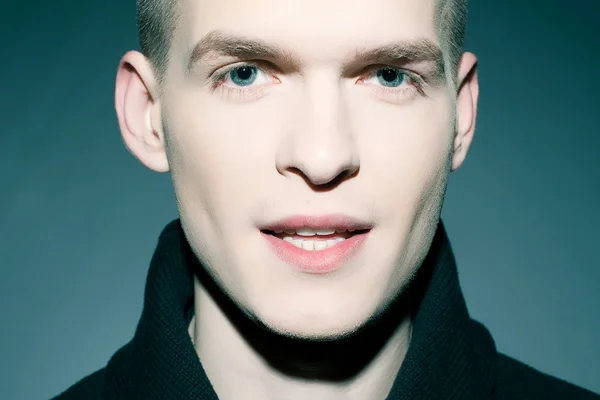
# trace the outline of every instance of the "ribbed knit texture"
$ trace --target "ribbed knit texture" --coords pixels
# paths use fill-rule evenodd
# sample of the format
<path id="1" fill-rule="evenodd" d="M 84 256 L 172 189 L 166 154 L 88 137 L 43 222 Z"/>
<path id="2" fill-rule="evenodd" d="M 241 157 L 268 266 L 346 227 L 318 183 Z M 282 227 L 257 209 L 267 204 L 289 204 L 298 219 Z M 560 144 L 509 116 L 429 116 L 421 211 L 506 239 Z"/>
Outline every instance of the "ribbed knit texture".
<path id="1" fill-rule="evenodd" d="M 413 321 L 413 336 L 406 356 L 388 399 L 488 399 L 493 391 L 496 374 L 495 367 L 496 351 L 493 339 L 485 327 L 470 319 L 459 285 L 455 260 L 441 221 L 428 255 L 419 273 L 418 284 L 425 285 L 424 294 Z"/>
<path id="2" fill-rule="evenodd" d="M 484 326 L 470 318 L 460 289 L 455 262 L 445 230 L 441 222 L 428 255 L 411 287 L 419 295 L 414 316 L 412 336 L 408 351 L 387 400 L 434 399 L 480 400 L 491 399 L 539 399 L 600 400 L 600 396 L 539 372 L 515 360 L 497 353 L 492 337 Z M 149 269 L 146 285 L 143 312 L 133 339 L 113 356 L 106 367 L 83 379 L 54 400 L 218 400 L 202 367 L 188 332 L 193 309 L 193 256 L 180 225 L 176 219 L 163 230 Z"/>
<path id="3" fill-rule="evenodd" d="M 114 386 L 114 398 L 149 400 L 154 399 L 160 400 L 173 399 L 183 400 L 218 399 L 201 365 L 188 333 L 189 319 L 185 312 L 193 298 L 193 279 L 192 270 L 189 265 L 191 253 L 178 221 L 174 221 L 165 228 L 159 240 L 159 244 L 152 259 L 146 285 L 143 313 L 134 337 L 123 354 L 117 353 L 110 361 L 106 371 L 107 379 L 118 383 Z"/>

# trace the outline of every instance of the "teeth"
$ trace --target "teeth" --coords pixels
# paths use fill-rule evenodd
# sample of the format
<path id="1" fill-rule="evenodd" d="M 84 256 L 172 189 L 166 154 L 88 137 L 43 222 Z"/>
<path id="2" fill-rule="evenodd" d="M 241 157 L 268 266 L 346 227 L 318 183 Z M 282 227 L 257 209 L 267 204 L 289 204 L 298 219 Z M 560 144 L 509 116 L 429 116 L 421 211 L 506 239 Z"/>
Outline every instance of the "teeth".
<path id="1" fill-rule="evenodd" d="M 315 231 L 317 235 L 331 235 L 337 232 L 334 230 L 318 230 L 316 231 Z"/>
<path id="2" fill-rule="evenodd" d="M 273 232 L 276 234 L 280 234 L 284 233 L 292 235 L 296 234 L 300 236 L 308 237 L 312 236 L 319 235 L 323 236 L 330 235 L 337 233 L 344 233 L 348 232 L 352 233 L 357 231 L 357 229 L 351 229 L 347 230 L 341 229 L 318 229 L 303 228 L 296 230 L 274 230 Z"/>
<path id="3" fill-rule="evenodd" d="M 325 229 L 319 229 L 301 228 L 297 230 L 275 230 L 274 233 L 283 235 L 282 239 L 291 244 L 307 251 L 320 251 L 334 246 L 346 240 L 344 237 L 338 237 L 333 239 L 323 240 L 326 238 L 315 240 L 318 236 L 323 236 L 332 235 L 336 233 L 343 233 L 348 232 L 347 230 Z M 297 236 L 300 236 L 304 238 L 298 238 Z"/>
<path id="4" fill-rule="evenodd" d="M 314 241 L 314 250 L 319 251 L 319 250 L 323 250 L 327 248 L 327 241 Z"/>
<path id="5" fill-rule="evenodd" d="M 326 235 L 330 235 L 335 233 L 336 231 L 332 229 L 327 230 L 325 229 L 318 230 L 305 228 L 304 228 L 296 230 L 296 234 L 297 234 L 301 236 L 305 236 Z"/>
<path id="6" fill-rule="evenodd" d="M 315 245 L 315 242 L 311 240 L 302 240 L 301 246 L 304 250 L 313 251 L 315 250 L 314 243 Z"/>
<path id="7" fill-rule="evenodd" d="M 316 240 L 296 239 L 289 237 L 284 237 L 283 240 L 288 242 L 299 248 L 309 251 L 315 251 L 324 250 L 328 248 L 332 247 L 346 240 L 347 239 L 342 238 L 338 238 L 329 240 Z"/>

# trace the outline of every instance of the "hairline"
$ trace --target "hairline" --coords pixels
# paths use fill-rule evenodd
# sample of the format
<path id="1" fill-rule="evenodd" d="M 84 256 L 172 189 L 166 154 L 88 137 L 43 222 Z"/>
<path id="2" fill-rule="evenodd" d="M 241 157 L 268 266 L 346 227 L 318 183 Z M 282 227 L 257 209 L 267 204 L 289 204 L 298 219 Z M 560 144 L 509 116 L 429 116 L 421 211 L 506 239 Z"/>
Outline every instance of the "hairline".
<path id="1" fill-rule="evenodd" d="M 457 90 L 457 71 L 460 60 L 464 38 L 464 29 L 458 33 L 460 43 L 455 43 L 452 37 L 452 29 L 444 29 L 444 22 L 445 12 L 454 12 L 454 9 L 448 10 L 448 2 L 454 3 L 454 0 L 434 0 L 434 23 L 436 34 L 438 38 L 441 51 L 446 82 L 449 90 L 453 92 Z M 151 66 L 158 82 L 159 90 L 163 87 L 166 74 L 170 63 L 172 59 L 171 55 L 173 38 L 179 22 L 181 19 L 181 10 L 179 6 L 182 0 L 153 0 L 161 2 L 165 9 L 161 10 L 166 14 L 162 21 L 162 29 L 164 36 L 166 48 L 160 54 L 160 59 L 154 59 L 147 54 L 145 54 L 150 60 Z M 138 14 L 138 33 L 142 27 L 141 22 Z M 457 4 L 450 4 L 450 8 L 454 8 Z M 156 26 L 151 30 L 156 31 Z"/>

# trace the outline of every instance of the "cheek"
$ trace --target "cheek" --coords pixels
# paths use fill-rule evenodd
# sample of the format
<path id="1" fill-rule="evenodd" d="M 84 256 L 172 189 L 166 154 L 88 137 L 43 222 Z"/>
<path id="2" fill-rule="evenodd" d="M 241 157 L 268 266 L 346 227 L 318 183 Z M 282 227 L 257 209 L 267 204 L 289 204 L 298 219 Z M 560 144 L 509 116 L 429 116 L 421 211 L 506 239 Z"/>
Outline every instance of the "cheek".
<path id="1" fill-rule="evenodd" d="M 365 184 L 371 185 L 373 190 L 380 193 L 376 200 L 389 203 L 384 209 L 397 214 L 399 209 L 413 210 L 409 203 L 415 203 L 428 191 L 433 182 L 437 182 L 440 174 L 446 174 L 450 155 L 452 140 L 452 110 L 450 102 L 441 94 L 436 97 L 418 100 L 411 104 L 397 106 L 363 105 L 364 112 L 351 114 L 355 117 L 354 123 L 360 132 L 359 138 L 362 151 L 361 158 L 361 171 L 371 179 L 364 179 Z M 385 190 L 385 195 L 380 194 Z"/>
<path id="2" fill-rule="evenodd" d="M 168 116 L 170 137 L 172 148 L 184 163 L 196 163 L 203 166 L 209 166 L 212 170 L 211 175 L 216 175 L 220 172 L 226 172 L 229 167 L 235 167 L 236 161 L 245 158 L 251 158 L 253 154 L 262 152 L 262 148 L 253 129 L 256 125 L 255 121 L 249 121 L 245 110 L 219 106 L 215 101 L 204 101 L 199 95 L 200 99 L 192 99 L 188 102 L 180 101 L 170 106 L 171 111 Z M 240 111 L 244 111 L 244 116 L 240 115 Z"/>
<path id="3" fill-rule="evenodd" d="M 210 93 L 206 90 L 180 88 L 174 90 L 168 109 L 168 118 L 175 146 L 195 158 L 203 157 L 213 168 L 225 169 L 221 172 L 227 173 L 230 167 L 246 170 L 261 167 L 256 161 L 262 159 L 264 165 L 267 161 L 265 154 L 273 154 L 277 139 L 281 134 L 281 127 L 286 116 L 283 111 L 289 102 L 279 96 L 270 96 L 254 101 L 236 103 L 221 98 L 219 94 Z M 204 159 L 197 161 L 204 163 Z"/>
<path id="4" fill-rule="evenodd" d="M 264 113 L 271 108 L 256 104 L 233 105 L 215 100 L 214 95 L 189 95 L 180 91 L 175 101 L 170 102 L 168 116 L 169 155 L 175 188 L 183 195 L 181 201 L 202 198 L 208 210 L 224 209 L 234 213 L 257 192 L 256 182 L 259 177 L 264 175 L 274 154 L 274 131 L 278 125 L 271 116 Z"/>

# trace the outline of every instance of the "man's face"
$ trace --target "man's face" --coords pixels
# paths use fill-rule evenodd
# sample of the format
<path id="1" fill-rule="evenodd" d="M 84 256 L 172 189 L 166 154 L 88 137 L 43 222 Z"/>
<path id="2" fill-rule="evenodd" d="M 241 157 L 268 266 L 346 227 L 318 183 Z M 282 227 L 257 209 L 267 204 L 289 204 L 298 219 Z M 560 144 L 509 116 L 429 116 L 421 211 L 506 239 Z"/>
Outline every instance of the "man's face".
<path id="1" fill-rule="evenodd" d="M 224 290 L 248 314 L 277 332 L 306 337 L 334 337 L 353 331 L 386 307 L 413 275 L 426 254 L 436 228 L 451 162 L 453 138 L 454 102 L 435 51 L 440 44 L 434 24 L 434 0 L 306 0 L 293 2 L 272 0 L 181 1 L 182 16 L 172 42 L 171 59 L 161 99 L 161 111 L 167 139 L 168 156 L 182 223 L 192 248 Z M 319 223 L 332 225 L 348 216 L 370 228 L 350 253 L 328 255 L 333 261 L 314 268 L 302 266 L 289 249 L 272 244 L 275 239 L 265 228 L 282 219 L 295 216 L 326 217 Z M 318 264 L 317 250 L 308 258 Z"/>

